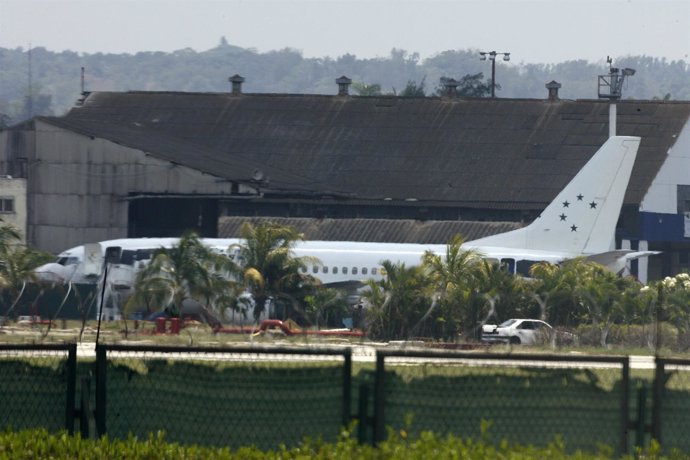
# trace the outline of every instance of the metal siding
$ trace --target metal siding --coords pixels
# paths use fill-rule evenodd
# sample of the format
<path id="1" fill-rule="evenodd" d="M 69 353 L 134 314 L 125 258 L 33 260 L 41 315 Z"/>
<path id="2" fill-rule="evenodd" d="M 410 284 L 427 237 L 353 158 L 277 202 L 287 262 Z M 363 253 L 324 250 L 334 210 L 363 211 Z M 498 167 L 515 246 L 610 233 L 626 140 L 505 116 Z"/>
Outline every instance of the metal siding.
<path id="1" fill-rule="evenodd" d="M 178 165 L 150 156 L 136 150 L 102 139 L 94 139 L 49 125 L 37 131 L 39 159 L 31 166 L 31 179 L 33 186 L 29 199 L 31 204 L 32 243 L 41 248 L 55 252 L 86 242 L 126 236 L 128 202 L 124 199 L 131 193 L 172 193 L 231 194 L 232 184 L 184 166 Z"/>
<path id="2" fill-rule="evenodd" d="M 668 214 L 644 212 L 639 212 L 640 226 L 640 235 L 639 239 L 652 242 L 663 241 L 668 242 L 672 241 L 681 242 L 689 242 L 690 238 L 684 238 L 684 216 L 681 214 Z"/>

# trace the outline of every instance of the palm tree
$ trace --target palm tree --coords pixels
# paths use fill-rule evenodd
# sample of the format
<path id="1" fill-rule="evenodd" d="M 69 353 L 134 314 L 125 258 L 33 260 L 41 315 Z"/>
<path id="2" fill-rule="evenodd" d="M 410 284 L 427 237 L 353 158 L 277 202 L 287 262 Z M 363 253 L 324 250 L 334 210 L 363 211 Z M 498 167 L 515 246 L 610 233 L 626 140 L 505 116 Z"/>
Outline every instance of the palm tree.
<path id="1" fill-rule="evenodd" d="M 16 228 L 4 224 L 0 228 L 0 288 L 12 298 L 11 305 L 6 312 L 7 316 L 15 308 L 24 293 L 28 283 L 37 282 L 37 277 L 33 269 L 54 259 L 49 253 L 32 248 L 21 243 L 21 237 Z"/>
<path id="2" fill-rule="evenodd" d="M 530 300 L 526 294 L 531 283 L 511 273 L 502 266 L 483 259 L 476 268 L 472 282 L 473 286 L 472 291 L 478 305 L 477 314 L 481 323 L 487 323 L 491 318 L 502 321 L 510 318 L 531 316 L 531 312 L 529 312 Z"/>
<path id="3" fill-rule="evenodd" d="M 586 274 L 589 270 L 588 263 L 585 259 L 579 258 L 566 261 L 559 265 L 547 262 L 541 262 L 533 265 L 530 269 L 530 276 L 535 279 L 535 283 L 532 287 L 532 295 L 534 299 L 540 306 L 540 319 L 547 320 L 554 325 L 576 325 L 583 316 L 583 305 L 577 291 L 585 282 Z"/>
<path id="4" fill-rule="evenodd" d="M 445 257 L 427 251 L 422 258 L 422 265 L 429 274 L 430 279 L 435 289 L 441 311 L 441 320 L 444 326 L 443 335 L 447 338 L 455 338 L 461 330 L 472 337 L 479 324 L 479 314 L 478 309 L 482 307 L 477 302 L 478 291 L 475 287 L 481 258 L 477 251 L 462 249 L 463 239 L 457 234 L 447 245 Z M 482 305 L 486 302 L 480 299 Z"/>
<path id="5" fill-rule="evenodd" d="M 299 233 L 292 227 L 268 223 L 255 226 L 245 221 L 240 230 L 240 235 L 244 240 L 244 244 L 238 245 L 234 249 L 238 250 L 238 259 L 243 268 L 243 279 L 247 288 L 253 295 L 255 303 L 254 316 L 257 320 L 264 311 L 269 299 L 280 300 L 287 303 L 291 307 L 299 309 L 305 288 L 317 282 L 314 278 L 305 274 L 307 264 L 319 264 L 318 260 L 310 257 L 294 257 L 292 250 L 296 242 L 303 240 L 303 235 Z"/>
<path id="6" fill-rule="evenodd" d="M 129 300 L 126 309 L 131 310 L 134 305 L 145 305 L 147 309 L 154 305 L 162 305 L 169 309 L 171 313 L 181 317 L 185 300 L 191 299 L 202 301 L 205 308 L 221 313 L 230 305 L 229 298 L 236 298 L 238 284 L 235 278 L 239 270 L 232 260 L 225 256 L 214 252 L 204 245 L 194 232 L 186 232 L 180 239 L 178 244 L 170 248 L 161 248 L 154 252 L 151 263 L 141 270 L 135 282 L 133 297 Z"/>
<path id="7" fill-rule="evenodd" d="M 433 287 L 428 278 L 424 267 L 420 266 L 407 267 L 404 263 L 395 263 L 387 260 L 382 262 L 382 266 L 386 274 L 385 278 L 379 281 L 370 280 L 366 283 L 369 289 L 362 294 L 369 307 L 367 311 L 368 334 L 372 337 L 385 340 L 398 339 L 407 339 L 422 332 L 433 309 Z"/>

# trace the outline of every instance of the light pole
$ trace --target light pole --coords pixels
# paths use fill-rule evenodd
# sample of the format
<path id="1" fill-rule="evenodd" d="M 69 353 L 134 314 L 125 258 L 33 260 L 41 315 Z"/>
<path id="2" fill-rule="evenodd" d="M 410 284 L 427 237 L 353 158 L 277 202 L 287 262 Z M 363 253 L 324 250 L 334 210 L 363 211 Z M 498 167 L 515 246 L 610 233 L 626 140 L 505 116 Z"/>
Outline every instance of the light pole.
<path id="1" fill-rule="evenodd" d="M 491 82 L 491 97 L 495 99 L 495 89 L 496 85 L 495 80 L 495 67 L 496 57 L 502 55 L 505 62 L 510 60 L 510 52 L 501 52 L 491 51 L 489 52 L 480 52 L 480 60 L 486 60 L 488 55 L 488 59 L 491 60 L 492 67 Z"/>

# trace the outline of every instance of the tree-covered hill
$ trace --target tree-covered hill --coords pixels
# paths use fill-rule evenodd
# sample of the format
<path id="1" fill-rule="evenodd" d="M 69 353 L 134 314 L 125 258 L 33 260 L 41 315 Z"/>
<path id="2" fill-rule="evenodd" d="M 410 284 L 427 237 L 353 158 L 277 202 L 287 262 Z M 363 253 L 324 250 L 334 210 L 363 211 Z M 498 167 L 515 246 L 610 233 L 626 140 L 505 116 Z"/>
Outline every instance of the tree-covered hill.
<path id="1" fill-rule="evenodd" d="M 427 96 L 435 93 L 441 77 L 460 79 L 464 76 L 482 73 L 486 81 L 491 74 L 490 62 L 480 61 L 476 50 L 452 50 L 421 60 L 418 55 L 394 48 L 388 57 L 364 59 L 348 54 L 335 58 L 304 58 L 298 50 L 286 49 L 262 53 L 228 44 L 224 38 L 217 47 L 202 52 L 186 49 L 170 52 L 142 52 L 135 54 L 81 54 L 69 51 L 53 52 L 39 46 L 30 50 L 0 48 L 0 126 L 21 121 L 33 115 L 63 114 L 78 99 L 81 88 L 81 67 L 85 67 L 85 87 L 87 91 L 123 91 L 132 90 L 214 92 L 230 91 L 228 77 L 236 73 L 245 77 L 244 92 L 334 94 L 338 91 L 334 79 L 347 74 L 356 84 L 353 89 L 379 85 L 381 93 L 400 94 L 412 84 L 423 88 Z M 608 68 L 604 61 L 593 63 L 581 60 L 550 64 L 519 63 L 517 57 L 508 63 L 500 60 L 496 63 L 497 96 L 513 98 L 546 98 L 544 84 L 552 80 L 562 83 L 561 98 L 597 98 L 597 75 L 608 73 Z M 614 66 L 635 68 L 637 72 L 624 89 L 624 97 L 640 99 L 667 98 L 675 100 L 690 100 L 690 65 L 683 61 L 671 61 L 645 56 L 629 56 L 614 59 Z"/>

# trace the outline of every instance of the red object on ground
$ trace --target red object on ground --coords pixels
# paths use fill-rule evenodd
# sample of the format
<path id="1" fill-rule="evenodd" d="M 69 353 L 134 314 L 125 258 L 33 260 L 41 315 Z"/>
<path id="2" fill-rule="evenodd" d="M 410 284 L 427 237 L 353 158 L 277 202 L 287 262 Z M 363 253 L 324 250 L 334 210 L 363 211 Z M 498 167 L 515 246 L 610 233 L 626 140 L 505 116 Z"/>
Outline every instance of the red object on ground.
<path id="1" fill-rule="evenodd" d="M 160 317 L 156 318 L 156 333 L 161 334 L 165 334 L 166 330 L 166 318 L 164 317 Z"/>
<path id="2" fill-rule="evenodd" d="M 180 323 L 179 318 L 171 318 L 170 321 L 171 322 L 170 329 L 170 333 L 173 334 L 179 334 L 180 332 Z"/>

